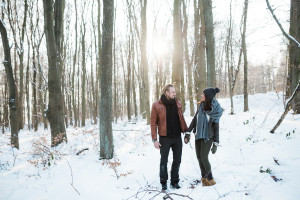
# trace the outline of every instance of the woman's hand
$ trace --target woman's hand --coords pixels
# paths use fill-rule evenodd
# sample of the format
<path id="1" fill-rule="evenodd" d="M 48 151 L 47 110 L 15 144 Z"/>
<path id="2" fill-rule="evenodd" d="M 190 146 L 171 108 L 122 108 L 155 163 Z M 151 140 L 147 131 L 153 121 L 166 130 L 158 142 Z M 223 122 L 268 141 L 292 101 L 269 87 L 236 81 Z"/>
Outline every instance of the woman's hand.
<path id="1" fill-rule="evenodd" d="M 217 145 L 213 144 L 213 146 L 211 150 L 212 154 L 215 154 L 217 150 Z"/>

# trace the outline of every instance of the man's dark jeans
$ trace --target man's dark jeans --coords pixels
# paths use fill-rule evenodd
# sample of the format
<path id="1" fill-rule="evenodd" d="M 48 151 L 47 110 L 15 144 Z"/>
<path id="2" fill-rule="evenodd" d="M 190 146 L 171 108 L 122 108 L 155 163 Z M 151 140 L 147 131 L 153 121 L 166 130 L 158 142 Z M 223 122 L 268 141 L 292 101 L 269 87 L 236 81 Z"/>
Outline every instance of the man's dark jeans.
<path id="1" fill-rule="evenodd" d="M 173 154 L 173 160 L 171 172 L 171 182 L 176 183 L 180 182 L 179 181 L 179 170 L 181 161 L 182 151 L 182 141 L 181 137 L 170 138 L 164 137 L 160 137 L 159 141 L 161 145 L 160 150 L 161 157 L 160 164 L 160 180 L 161 184 L 166 183 L 168 179 L 168 172 L 167 167 L 168 159 L 170 148 L 172 148 Z"/>

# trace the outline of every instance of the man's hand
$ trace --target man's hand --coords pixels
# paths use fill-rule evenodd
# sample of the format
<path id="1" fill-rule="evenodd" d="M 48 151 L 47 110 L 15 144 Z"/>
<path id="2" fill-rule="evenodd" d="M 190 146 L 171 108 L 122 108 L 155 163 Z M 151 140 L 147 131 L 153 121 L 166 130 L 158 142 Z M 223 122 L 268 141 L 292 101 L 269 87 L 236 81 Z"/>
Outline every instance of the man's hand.
<path id="1" fill-rule="evenodd" d="M 190 134 L 185 134 L 184 140 L 185 144 L 189 143 L 190 139 Z"/>
<path id="2" fill-rule="evenodd" d="M 160 149 L 161 144 L 159 143 L 160 142 L 156 140 L 154 143 L 154 147 L 157 149 Z"/>

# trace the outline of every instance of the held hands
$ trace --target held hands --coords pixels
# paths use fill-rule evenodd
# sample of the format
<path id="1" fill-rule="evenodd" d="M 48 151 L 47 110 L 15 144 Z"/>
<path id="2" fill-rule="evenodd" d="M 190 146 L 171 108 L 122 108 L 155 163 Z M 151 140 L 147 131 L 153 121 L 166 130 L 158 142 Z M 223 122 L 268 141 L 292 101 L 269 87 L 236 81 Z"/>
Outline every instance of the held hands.
<path id="1" fill-rule="evenodd" d="M 160 149 L 161 143 L 160 145 L 159 141 L 155 140 L 157 141 L 152 142 L 154 143 L 154 147 L 157 149 Z"/>
<path id="2" fill-rule="evenodd" d="M 190 134 L 185 134 L 184 140 L 185 144 L 189 143 L 190 139 Z"/>

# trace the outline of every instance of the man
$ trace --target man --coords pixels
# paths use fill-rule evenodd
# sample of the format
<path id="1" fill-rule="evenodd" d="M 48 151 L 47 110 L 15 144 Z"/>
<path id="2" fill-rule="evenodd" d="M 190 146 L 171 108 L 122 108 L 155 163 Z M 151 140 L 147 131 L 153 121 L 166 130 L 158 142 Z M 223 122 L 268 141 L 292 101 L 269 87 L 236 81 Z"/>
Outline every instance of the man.
<path id="1" fill-rule="evenodd" d="M 161 158 L 160 161 L 160 182 L 162 185 L 162 190 L 166 190 L 167 188 L 168 173 L 167 169 L 168 157 L 170 149 L 172 147 L 173 155 L 173 160 L 171 172 L 171 187 L 178 189 L 180 188 L 179 184 L 179 170 L 181 161 L 182 149 L 182 143 L 181 134 L 187 130 L 187 126 L 183 114 L 180 101 L 176 99 L 176 94 L 174 86 L 171 84 L 167 84 L 163 89 L 162 93 L 161 98 L 152 105 L 151 116 L 151 132 L 152 140 L 156 149 L 160 149 Z M 157 131 L 158 129 L 159 140 L 157 140 Z"/>

